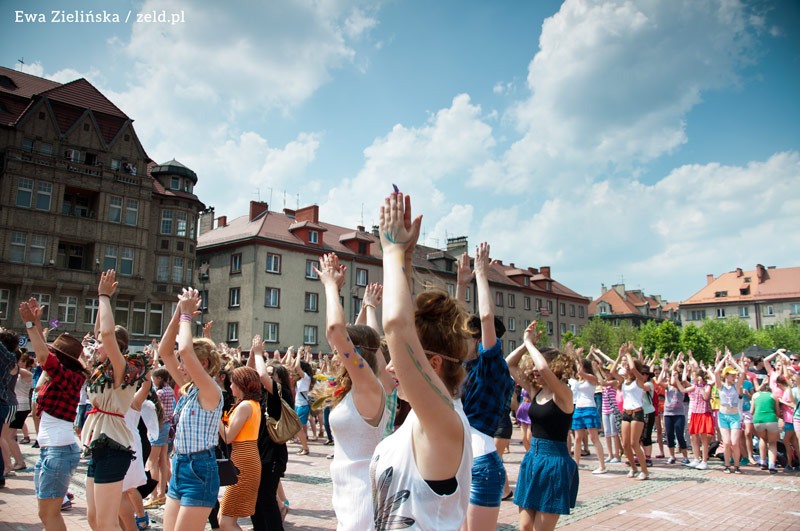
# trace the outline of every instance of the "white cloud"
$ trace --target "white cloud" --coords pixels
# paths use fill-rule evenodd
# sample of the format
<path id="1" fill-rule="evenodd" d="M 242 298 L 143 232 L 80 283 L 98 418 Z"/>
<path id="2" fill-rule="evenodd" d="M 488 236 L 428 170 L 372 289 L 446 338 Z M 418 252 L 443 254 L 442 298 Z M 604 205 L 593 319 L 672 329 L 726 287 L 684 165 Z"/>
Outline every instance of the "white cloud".
<path id="1" fill-rule="evenodd" d="M 501 166 L 491 165 L 492 172 L 477 171 L 471 178 L 471 185 L 497 187 L 497 167 L 503 168 L 505 190 L 510 191 L 529 184 L 566 189 L 578 182 L 604 172 L 630 173 L 637 164 L 645 163 L 672 151 L 687 142 L 685 117 L 701 100 L 704 92 L 728 87 L 737 82 L 736 68 L 749 60 L 751 22 L 738 2 L 723 0 L 704 2 L 684 1 L 650 2 L 566 0 L 558 13 L 544 22 L 539 43 L 540 49 L 529 65 L 528 78 L 529 97 L 509 112 L 522 136 L 499 160 Z"/>

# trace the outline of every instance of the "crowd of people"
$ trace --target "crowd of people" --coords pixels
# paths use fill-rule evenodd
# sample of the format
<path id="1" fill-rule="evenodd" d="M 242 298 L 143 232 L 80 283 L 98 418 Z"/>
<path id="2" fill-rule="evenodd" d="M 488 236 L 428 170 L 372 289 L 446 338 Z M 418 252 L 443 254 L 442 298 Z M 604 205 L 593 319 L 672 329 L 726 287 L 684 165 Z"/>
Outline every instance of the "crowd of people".
<path id="1" fill-rule="evenodd" d="M 5 486 L 5 474 L 33 473 L 40 518 L 46 530 L 66 529 L 61 511 L 71 506 L 69 484 L 82 458 L 86 460 L 87 521 L 94 530 L 148 528 L 148 509 L 164 506 L 164 530 L 202 530 L 207 522 L 224 530 L 239 530 L 238 519 L 250 517 L 254 530 L 281 530 L 290 506 L 281 482 L 289 460 L 288 438 L 294 435 L 298 455 L 309 454 L 309 440 L 324 437 L 333 448 L 330 472 L 337 530 L 494 530 L 503 501 L 514 499 L 521 529 L 551 530 L 575 506 L 579 489 L 579 467 L 591 441 L 598 463 L 592 474 L 607 474 L 613 465 L 628 466 L 628 478 L 649 481 L 654 460 L 705 470 L 715 454 L 723 458 L 723 473 L 741 474 L 745 465 L 755 465 L 770 473 L 800 471 L 797 430 L 800 426 L 800 360 L 781 349 L 763 359 L 736 358 L 720 351 L 712 363 L 695 360 L 691 352 L 658 356 L 625 343 L 614 359 L 596 348 L 544 347 L 535 321 L 524 332 L 524 344 L 503 355 L 503 320 L 496 318 L 489 284 L 490 246 L 479 244 L 473 261 L 466 253 L 458 259 L 456 297 L 436 288 L 415 291 L 412 262 L 422 216 L 412 217 L 410 198 L 395 190 L 381 206 L 379 230 L 383 257 L 383 284 L 369 284 L 356 323 L 346 323 L 340 297 L 347 269 L 332 252 L 321 257 L 317 271 L 326 296 L 326 338 L 332 354 L 314 355 L 305 347 L 269 354 L 257 335 L 246 352 L 212 341 L 213 322 L 207 323 L 200 338 L 192 335 L 194 317 L 200 310 L 200 293 L 186 287 L 160 340 L 138 352 L 131 352 L 127 330 L 115 324 L 111 301 L 119 285 L 113 269 L 102 273 L 97 288 L 99 306 L 94 333 L 81 339 L 63 333 L 49 343 L 41 322 L 42 308 L 33 297 L 18 306 L 30 349 L 20 349 L 17 332 L 0 331 L 0 488 Z M 525 452 L 513 490 L 503 462 L 513 434 L 512 422 L 519 426 Z M 473 282 L 477 291 L 478 315 L 468 314 L 464 293 Z M 33 442 L 40 454 L 34 466 L 26 462 L 19 445 Z M 35 437 L 28 429 L 27 416 L 34 417 Z"/>

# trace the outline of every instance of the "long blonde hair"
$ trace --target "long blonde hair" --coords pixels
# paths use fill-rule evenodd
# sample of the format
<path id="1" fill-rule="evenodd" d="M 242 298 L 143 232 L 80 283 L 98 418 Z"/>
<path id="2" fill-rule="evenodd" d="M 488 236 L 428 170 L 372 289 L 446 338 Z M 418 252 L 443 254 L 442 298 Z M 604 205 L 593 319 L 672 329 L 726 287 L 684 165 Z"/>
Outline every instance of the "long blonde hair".
<path id="1" fill-rule="evenodd" d="M 221 355 L 217 349 L 215 344 L 210 339 L 204 338 L 194 338 L 192 344 L 194 352 L 201 364 L 204 360 L 207 361 L 206 371 L 211 377 L 215 377 L 220 370 L 222 361 Z M 195 382 L 189 381 L 181 387 L 180 394 L 184 394 L 191 389 Z"/>

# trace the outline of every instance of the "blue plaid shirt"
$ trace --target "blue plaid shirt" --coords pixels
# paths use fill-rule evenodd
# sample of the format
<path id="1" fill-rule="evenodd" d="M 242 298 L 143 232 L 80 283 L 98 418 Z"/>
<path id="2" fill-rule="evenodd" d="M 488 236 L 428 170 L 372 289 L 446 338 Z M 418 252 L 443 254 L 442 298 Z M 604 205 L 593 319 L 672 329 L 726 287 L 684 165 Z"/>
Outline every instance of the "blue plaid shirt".
<path id="1" fill-rule="evenodd" d="M 478 346 L 478 357 L 466 363 L 467 377 L 463 388 L 462 397 L 464 411 L 471 427 L 491 437 L 495 434 L 501 415 L 507 414 L 507 408 L 508 399 L 514 388 L 514 383 L 503 355 L 501 339 L 497 339 L 496 345 L 485 351 L 481 342 Z"/>

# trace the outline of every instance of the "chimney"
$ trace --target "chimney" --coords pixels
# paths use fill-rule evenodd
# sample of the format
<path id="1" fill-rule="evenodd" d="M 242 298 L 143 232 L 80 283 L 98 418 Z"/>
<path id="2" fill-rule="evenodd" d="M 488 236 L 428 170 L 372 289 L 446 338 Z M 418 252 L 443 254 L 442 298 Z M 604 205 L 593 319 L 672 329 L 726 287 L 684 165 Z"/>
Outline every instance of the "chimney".
<path id="1" fill-rule="evenodd" d="M 625 285 L 623 284 L 616 284 L 612 285 L 612 287 L 623 299 L 626 297 L 625 290 Z"/>
<path id="2" fill-rule="evenodd" d="M 296 211 L 295 216 L 296 221 L 300 222 L 304 221 L 308 221 L 314 223 L 319 223 L 319 209 L 318 205 L 311 205 L 313 206 L 304 207 Z"/>
<path id="3" fill-rule="evenodd" d="M 217 228 L 219 228 L 227 226 L 227 216 L 221 216 L 216 219 L 218 219 Z"/>
<path id="4" fill-rule="evenodd" d="M 707 274 L 707 285 L 710 285 L 714 280 L 714 275 L 712 274 Z"/>
<path id="5" fill-rule="evenodd" d="M 540 271 L 543 276 L 547 278 L 551 278 L 551 270 L 550 266 L 541 266 Z"/>
<path id="6" fill-rule="evenodd" d="M 538 268 L 530 267 L 528 267 L 528 271 L 532 274 L 534 275 L 538 275 L 539 273 L 539 272 Z"/>
<path id="7" fill-rule="evenodd" d="M 514 263 L 512 262 L 509 263 L 510 268 L 514 269 L 516 268 Z"/>
<path id="8" fill-rule="evenodd" d="M 357 227 L 357 231 L 361 233 L 367 232 L 365 230 L 365 227 L 361 225 L 360 225 L 358 226 Z"/>
<path id="9" fill-rule="evenodd" d="M 380 234 L 379 233 L 379 226 L 377 225 L 373 225 L 372 228 L 371 232 L 374 237 L 379 238 Z"/>
<path id="10" fill-rule="evenodd" d="M 460 237 L 448 238 L 447 241 L 447 246 L 446 251 L 454 255 L 459 255 L 464 253 L 468 251 L 468 239 L 465 235 Z"/>
<path id="11" fill-rule="evenodd" d="M 763 283 L 767 278 L 767 273 L 766 268 L 762 264 L 758 264 L 756 267 L 758 283 Z"/>
<path id="12" fill-rule="evenodd" d="M 284 208 L 283 211 L 284 215 L 285 215 L 290 218 L 294 219 L 296 214 L 295 210 L 287 208 Z"/>
<path id="13" fill-rule="evenodd" d="M 200 212 L 198 224 L 199 232 L 199 236 L 202 236 L 203 234 L 213 230 L 214 214 L 214 207 L 208 207 L 208 208 Z"/>
<path id="14" fill-rule="evenodd" d="M 743 270 L 740 268 L 736 268 L 735 273 L 736 271 L 736 277 L 738 278 L 743 276 Z"/>
<path id="15" fill-rule="evenodd" d="M 601 295 L 607 293 L 607 289 L 606 287 L 602 282 L 601 284 Z"/>
<path id="16" fill-rule="evenodd" d="M 268 202 L 250 201 L 249 221 L 252 221 L 263 213 L 268 211 Z"/>

